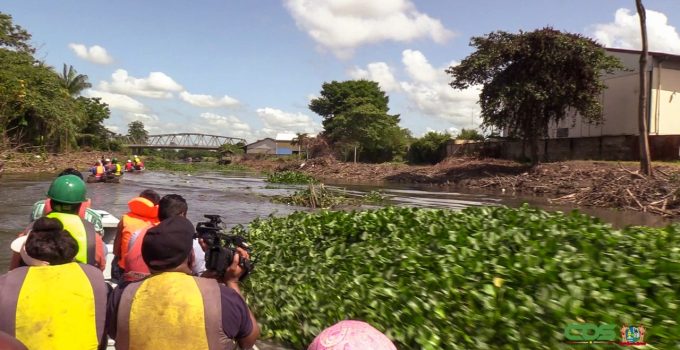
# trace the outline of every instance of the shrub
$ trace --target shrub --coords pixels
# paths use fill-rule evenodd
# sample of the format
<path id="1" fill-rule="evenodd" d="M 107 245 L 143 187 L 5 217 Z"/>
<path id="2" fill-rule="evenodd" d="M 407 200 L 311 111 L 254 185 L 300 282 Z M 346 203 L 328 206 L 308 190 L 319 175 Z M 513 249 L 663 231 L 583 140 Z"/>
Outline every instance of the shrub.
<path id="1" fill-rule="evenodd" d="M 446 154 L 446 145 L 451 139 L 451 135 L 447 133 L 429 132 L 427 134 L 413 142 L 410 147 L 407 156 L 409 162 L 418 164 L 425 163 L 436 164 L 445 158 Z"/>
<path id="2" fill-rule="evenodd" d="M 281 171 L 268 174 L 266 181 L 270 183 L 296 184 L 318 183 L 313 177 L 303 173 L 296 171 Z"/>
<path id="3" fill-rule="evenodd" d="M 546 212 L 524 206 L 518 210 L 501 207 L 478 207 L 456 211 L 391 207 L 373 211 L 343 212 L 295 213 L 287 217 L 253 221 L 248 228 L 258 267 L 245 286 L 249 301 L 262 325 L 264 335 L 303 349 L 322 329 L 344 318 L 365 320 L 386 333 L 402 349 L 545 349 L 566 348 L 563 332 L 567 324 L 579 322 L 644 324 L 647 328 L 645 341 L 660 349 L 677 348 L 680 344 L 679 306 L 680 286 L 680 233 L 675 225 L 662 229 L 640 228 L 615 229 L 597 220 L 575 212 L 568 214 Z"/>

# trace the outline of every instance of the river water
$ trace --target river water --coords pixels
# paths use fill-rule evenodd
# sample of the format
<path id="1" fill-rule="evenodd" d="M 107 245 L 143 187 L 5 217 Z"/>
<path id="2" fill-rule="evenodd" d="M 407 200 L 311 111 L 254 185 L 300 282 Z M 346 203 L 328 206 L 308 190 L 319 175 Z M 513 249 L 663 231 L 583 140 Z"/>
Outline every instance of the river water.
<path id="1" fill-rule="evenodd" d="M 142 190 L 150 188 L 162 194 L 177 193 L 186 198 L 189 205 L 188 217 L 194 223 L 204 219 L 203 214 L 220 214 L 228 225 L 246 224 L 256 218 L 270 215 L 283 216 L 299 210 L 311 209 L 271 203 L 270 196 L 288 194 L 298 189 L 298 186 L 273 186 L 251 173 L 234 173 L 229 175 L 208 173 L 192 175 L 188 174 L 155 172 L 148 171 L 143 173 L 126 174 L 121 184 L 88 183 L 88 195 L 92 200 L 92 208 L 103 209 L 118 217 L 127 212 L 127 201 L 139 194 Z M 542 198 L 520 198 L 510 195 L 462 192 L 439 186 L 415 185 L 385 185 L 335 184 L 329 186 L 350 196 L 360 195 L 372 190 L 379 190 L 388 196 L 390 204 L 437 208 L 461 209 L 468 206 L 485 205 L 501 205 L 518 206 L 525 202 L 550 210 L 568 211 L 573 208 L 548 206 Z M 9 259 L 9 243 L 28 223 L 33 202 L 43 198 L 54 175 L 15 176 L 6 175 L 0 179 L 0 197 L 4 203 L 0 208 L 0 272 L 6 271 Z M 634 225 L 657 226 L 667 225 L 668 221 L 656 216 L 643 213 L 591 208 L 581 210 L 617 226 Z"/>

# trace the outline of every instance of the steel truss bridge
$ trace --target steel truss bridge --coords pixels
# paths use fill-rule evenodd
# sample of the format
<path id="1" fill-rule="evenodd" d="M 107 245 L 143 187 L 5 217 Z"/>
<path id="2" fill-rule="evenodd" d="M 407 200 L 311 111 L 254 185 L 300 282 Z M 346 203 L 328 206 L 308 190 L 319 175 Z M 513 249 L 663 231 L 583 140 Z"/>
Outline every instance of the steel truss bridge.
<path id="1" fill-rule="evenodd" d="M 124 146 L 131 148 L 146 148 L 189 149 L 217 150 L 222 145 L 227 144 L 231 145 L 241 143 L 245 145 L 246 140 L 242 138 L 228 137 L 224 136 L 200 134 L 196 133 L 178 133 L 173 134 L 149 135 L 145 141 L 135 140 L 127 136 L 122 137 Z"/>

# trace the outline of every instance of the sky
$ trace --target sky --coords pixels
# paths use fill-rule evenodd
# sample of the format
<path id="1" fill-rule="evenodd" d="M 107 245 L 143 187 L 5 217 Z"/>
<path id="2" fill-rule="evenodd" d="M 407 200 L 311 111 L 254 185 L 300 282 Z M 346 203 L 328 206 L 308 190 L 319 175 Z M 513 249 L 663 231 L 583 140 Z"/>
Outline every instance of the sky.
<path id="1" fill-rule="evenodd" d="M 0 11 L 12 15 L 15 22 L 33 34 L 32 43 L 38 50 L 36 56 L 61 72 L 64 62 L 87 76 L 93 87 L 82 95 L 100 98 L 111 107 L 111 117 L 104 123 L 111 130 L 125 135 L 129 122 L 140 120 L 151 134 L 192 132 L 244 138 L 249 142 L 283 133 L 316 133 L 322 130 L 322 119 L 308 108 L 309 101 L 319 95 L 324 82 L 364 79 L 377 81 L 390 98 L 390 113 L 401 115 L 401 126 L 409 129 L 416 138 L 429 131 L 457 131 L 479 127 L 478 88 L 455 90 L 448 85 L 452 78 L 444 70 L 472 53 L 470 38 L 499 30 L 512 32 L 529 31 L 547 26 L 588 36 L 607 47 L 640 49 L 639 24 L 634 0 L 418 0 L 144 0 L 59 0 L 2 0 Z M 645 0 L 651 51 L 680 54 L 680 0 Z"/>

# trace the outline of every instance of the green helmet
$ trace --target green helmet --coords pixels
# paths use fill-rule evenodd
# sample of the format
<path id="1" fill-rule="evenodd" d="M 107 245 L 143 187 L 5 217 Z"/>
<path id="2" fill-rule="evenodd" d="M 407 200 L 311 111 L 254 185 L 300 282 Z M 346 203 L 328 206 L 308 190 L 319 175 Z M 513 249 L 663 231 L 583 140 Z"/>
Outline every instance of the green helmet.
<path id="1" fill-rule="evenodd" d="M 47 196 L 51 199 L 60 202 L 70 204 L 78 204 L 86 201 L 86 186 L 82 179 L 74 175 L 65 175 L 57 178 L 53 181 L 48 191 Z"/>
<path id="2" fill-rule="evenodd" d="M 112 163 L 115 164 L 117 163 L 117 158 L 112 158 Z"/>

